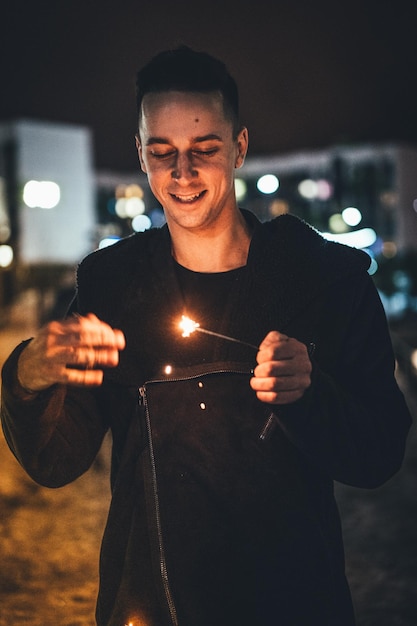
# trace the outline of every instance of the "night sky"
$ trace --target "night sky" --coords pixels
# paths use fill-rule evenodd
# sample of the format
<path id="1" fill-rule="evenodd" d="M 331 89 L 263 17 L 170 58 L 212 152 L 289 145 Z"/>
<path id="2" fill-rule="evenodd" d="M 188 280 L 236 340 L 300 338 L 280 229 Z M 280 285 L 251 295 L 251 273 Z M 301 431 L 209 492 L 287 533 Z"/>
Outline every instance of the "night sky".
<path id="1" fill-rule="evenodd" d="M 211 53 L 225 61 L 240 87 L 242 121 L 249 127 L 250 155 L 283 154 L 297 150 L 321 148 L 342 143 L 399 142 L 417 145 L 417 3 L 363 0 L 292 2 L 258 0 L 238 3 L 225 0 L 197 1 L 120 0 L 116 2 L 90 0 L 25 2 L 16 0 L 2 10 L 0 121 L 21 118 L 73 123 L 90 127 L 93 131 L 95 168 L 123 172 L 137 169 L 134 136 L 136 123 L 134 84 L 137 69 L 159 51 L 183 43 Z"/>

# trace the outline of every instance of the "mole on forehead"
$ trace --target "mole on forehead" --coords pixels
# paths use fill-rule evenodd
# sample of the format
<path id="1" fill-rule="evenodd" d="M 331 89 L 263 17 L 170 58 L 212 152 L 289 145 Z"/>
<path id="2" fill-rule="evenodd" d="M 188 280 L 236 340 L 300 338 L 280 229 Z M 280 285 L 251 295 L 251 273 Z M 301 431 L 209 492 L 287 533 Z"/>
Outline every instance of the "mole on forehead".
<path id="1" fill-rule="evenodd" d="M 195 118 L 195 123 L 198 123 L 199 122 L 199 118 Z"/>

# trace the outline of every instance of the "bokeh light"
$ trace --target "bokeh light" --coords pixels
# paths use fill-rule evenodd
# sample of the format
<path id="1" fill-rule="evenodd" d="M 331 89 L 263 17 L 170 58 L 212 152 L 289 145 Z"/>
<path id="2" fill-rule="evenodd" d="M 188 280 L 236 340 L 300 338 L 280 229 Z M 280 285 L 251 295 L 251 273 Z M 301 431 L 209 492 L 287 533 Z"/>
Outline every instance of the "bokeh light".
<path id="1" fill-rule="evenodd" d="M 12 264 L 14 256 L 12 247 L 8 245 L 4 244 L 0 246 L 0 267 L 5 268 L 9 267 Z"/>
<path id="2" fill-rule="evenodd" d="M 397 245 L 392 241 L 385 241 L 382 245 L 382 251 L 381 249 L 382 254 L 384 257 L 389 259 L 395 257 L 397 253 Z"/>
<path id="3" fill-rule="evenodd" d="M 136 232 L 142 232 L 151 228 L 152 224 L 151 219 L 146 215 L 137 215 L 132 221 L 132 229 Z"/>
<path id="4" fill-rule="evenodd" d="M 114 244 L 115 243 L 120 240 L 120 237 L 116 236 L 108 236 L 103 238 L 99 243 L 99 249 L 101 249 L 109 246 Z"/>
<path id="5" fill-rule="evenodd" d="M 344 222 L 348 225 L 352 227 L 356 226 L 360 223 L 362 219 L 362 215 L 360 211 L 355 207 L 347 207 L 342 211 L 342 215 Z"/>
<path id="6" fill-rule="evenodd" d="M 50 181 L 42 181 L 30 180 L 25 185 L 23 191 L 23 201 L 28 207 L 33 208 L 52 209 L 60 202 L 60 188 L 57 183 Z"/>
<path id="7" fill-rule="evenodd" d="M 247 192 L 247 187 L 246 183 L 243 179 L 239 178 L 235 178 L 234 184 L 235 188 L 236 197 L 238 202 L 243 200 L 246 196 Z"/>
<path id="8" fill-rule="evenodd" d="M 154 227 L 158 228 L 164 225 L 166 222 L 164 211 L 160 208 L 154 208 L 149 214 L 152 224 Z"/>
<path id="9" fill-rule="evenodd" d="M 280 199 L 275 199 L 270 203 L 269 208 L 269 212 L 271 216 L 275 217 L 281 215 L 290 213 L 289 212 L 289 205 L 287 201 Z"/>
<path id="10" fill-rule="evenodd" d="M 257 182 L 257 187 L 260 192 L 266 194 L 271 194 L 275 192 L 279 187 L 279 182 L 278 178 L 274 175 L 270 174 L 267 174 L 260 177 Z"/>
<path id="11" fill-rule="evenodd" d="M 342 216 L 339 212 L 330 216 L 329 221 L 329 227 L 332 232 L 337 233 L 343 233 L 347 231 L 348 230 L 347 225 Z"/>
<path id="12" fill-rule="evenodd" d="M 333 187 L 327 180 L 323 179 L 318 179 L 317 181 L 310 179 L 303 179 L 298 185 L 298 191 L 301 196 L 306 199 L 311 200 L 318 199 L 324 201 L 328 200 L 333 194 Z"/>
<path id="13" fill-rule="evenodd" d="M 299 183 L 298 188 L 300 195 L 306 199 L 312 199 L 316 198 L 317 194 L 317 184 L 315 180 L 309 179 L 305 179 Z"/>
<path id="14" fill-rule="evenodd" d="M 374 229 L 370 228 L 364 228 L 356 231 L 343 233 L 329 233 L 323 232 L 322 235 L 328 240 L 345 244 L 349 246 L 362 249 L 371 247 L 377 241 L 377 235 Z"/>

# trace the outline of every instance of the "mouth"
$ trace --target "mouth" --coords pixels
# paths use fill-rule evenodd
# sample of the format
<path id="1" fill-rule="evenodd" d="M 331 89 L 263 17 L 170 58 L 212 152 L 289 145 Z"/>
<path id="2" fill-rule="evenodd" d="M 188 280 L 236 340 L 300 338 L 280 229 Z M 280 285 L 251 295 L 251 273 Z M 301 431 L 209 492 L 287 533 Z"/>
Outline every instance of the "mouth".
<path id="1" fill-rule="evenodd" d="M 203 197 L 207 191 L 203 191 L 198 193 L 188 194 L 176 194 L 172 193 L 170 194 L 173 199 L 178 202 L 184 204 L 191 204 L 197 201 Z"/>

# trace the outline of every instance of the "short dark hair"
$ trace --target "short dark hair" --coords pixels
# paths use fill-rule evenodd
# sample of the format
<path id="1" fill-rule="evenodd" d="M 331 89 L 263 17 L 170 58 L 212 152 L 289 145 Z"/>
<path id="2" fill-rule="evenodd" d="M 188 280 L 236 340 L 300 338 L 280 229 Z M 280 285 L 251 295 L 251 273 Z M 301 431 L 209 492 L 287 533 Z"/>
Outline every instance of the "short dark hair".
<path id="1" fill-rule="evenodd" d="M 152 58 L 142 69 L 137 72 L 136 81 L 136 102 L 138 117 L 140 121 L 142 99 L 148 93 L 154 93 L 170 91 L 195 92 L 205 93 L 218 92 L 222 97 L 225 116 L 232 122 L 234 137 L 240 131 L 239 112 L 239 98 L 237 85 L 234 79 L 230 74 L 224 63 L 207 53 L 193 50 L 187 46 L 182 45 L 174 49 L 161 52 Z"/>

